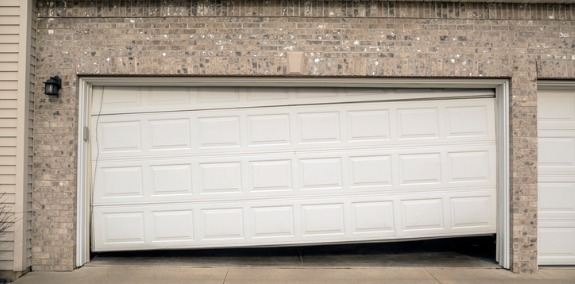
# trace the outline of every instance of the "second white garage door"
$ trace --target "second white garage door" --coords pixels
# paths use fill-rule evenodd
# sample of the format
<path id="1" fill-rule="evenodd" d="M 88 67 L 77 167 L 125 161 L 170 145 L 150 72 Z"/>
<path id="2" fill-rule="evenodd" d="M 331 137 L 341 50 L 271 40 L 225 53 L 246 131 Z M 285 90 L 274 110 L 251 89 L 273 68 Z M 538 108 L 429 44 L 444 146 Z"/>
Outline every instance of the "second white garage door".
<path id="1" fill-rule="evenodd" d="M 555 89 L 539 90 L 538 95 L 538 168 L 539 172 L 538 179 L 538 202 L 539 206 L 538 223 L 538 265 L 575 265 L 575 90 L 571 89 Z"/>
<path id="2" fill-rule="evenodd" d="M 489 91 L 449 92 L 392 92 L 373 89 L 285 88 L 139 88 L 99 87 L 94 89 L 92 113 L 93 238 L 92 251 L 103 251 L 166 248 L 222 247 L 300 244 L 469 235 L 495 233 L 496 183 L 496 148 L 493 93 Z M 403 101 L 392 101 L 398 98 L 410 99 Z"/>

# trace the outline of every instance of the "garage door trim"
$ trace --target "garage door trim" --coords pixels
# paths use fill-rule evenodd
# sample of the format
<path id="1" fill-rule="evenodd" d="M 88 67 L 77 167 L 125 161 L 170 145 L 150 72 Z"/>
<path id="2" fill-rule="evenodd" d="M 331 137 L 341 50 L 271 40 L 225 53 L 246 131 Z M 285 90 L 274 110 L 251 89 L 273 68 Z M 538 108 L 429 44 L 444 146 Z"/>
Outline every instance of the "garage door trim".
<path id="1" fill-rule="evenodd" d="M 509 84 L 507 80 L 495 79 L 390 79 L 368 78 L 276 78 L 254 77 L 149 77 L 81 77 L 79 83 L 78 174 L 77 233 L 76 266 L 81 266 L 89 261 L 90 241 L 90 194 L 88 194 L 90 176 L 89 165 L 88 125 L 90 112 L 89 107 L 92 89 L 95 86 L 165 86 L 242 87 L 282 86 L 291 87 L 327 87 L 366 88 L 437 89 L 484 89 L 488 88 L 495 89 L 496 95 L 497 147 L 498 154 L 497 161 L 498 184 L 497 207 L 497 229 L 498 233 L 497 250 L 497 260 L 502 267 L 509 268 L 510 264 L 509 227 L 509 149 L 508 132 Z"/>

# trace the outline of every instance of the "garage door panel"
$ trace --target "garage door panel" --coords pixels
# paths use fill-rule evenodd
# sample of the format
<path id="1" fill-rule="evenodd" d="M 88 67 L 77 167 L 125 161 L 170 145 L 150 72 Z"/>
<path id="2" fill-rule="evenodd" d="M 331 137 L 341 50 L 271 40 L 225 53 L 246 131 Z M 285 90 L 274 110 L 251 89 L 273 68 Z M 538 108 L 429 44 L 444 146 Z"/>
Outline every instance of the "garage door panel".
<path id="1" fill-rule="evenodd" d="M 164 111 L 204 110 L 230 108 L 275 106 L 336 103 L 351 102 L 387 101 L 458 97 L 467 96 L 494 96 L 493 90 L 429 90 L 405 91 L 393 89 L 369 88 L 360 89 L 356 88 L 330 88 L 326 87 L 318 88 L 268 87 L 244 87 L 240 88 L 220 87 L 129 87 L 108 86 L 94 88 L 94 99 L 92 103 L 92 115 L 138 113 Z"/>
<path id="2" fill-rule="evenodd" d="M 303 236 L 318 235 L 324 236 L 343 235 L 346 229 L 344 222 L 344 207 L 342 203 L 336 203 L 334 204 L 316 204 L 302 205 L 301 209 L 303 218 Z"/>
<path id="3" fill-rule="evenodd" d="M 277 245 L 316 242 L 336 242 L 461 235 L 495 233 L 495 218 L 492 213 L 487 220 L 482 218 L 487 215 L 458 217 L 449 210 L 452 201 L 459 202 L 460 209 L 471 204 L 476 210 L 483 209 L 484 202 L 492 202 L 495 198 L 487 188 L 483 191 L 453 192 L 440 199 L 428 194 L 421 194 L 416 198 L 411 194 L 379 195 L 327 197 L 317 196 L 301 199 L 282 198 L 262 200 L 187 203 L 104 206 L 94 207 L 94 219 L 98 228 L 108 228 L 95 232 L 94 251 L 104 251 L 158 248 L 198 247 L 222 247 L 273 244 Z M 457 224 L 453 229 L 451 224 Z M 111 230 L 117 230 L 110 235 Z"/>
<path id="4" fill-rule="evenodd" d="M 452 229 L 456 229 L 462 230 L 480 227 L 489 227 L 493 226 L 492 221 L 494 216 L 495 199 L 491 196 L 475 196 L 471 197 L 458 197 L 450 199 L 451 211 Z"/>
<path id="5" fill-rule="evenodd" d="M 538 120 L 539 128 L 544 130 L 553 129 L 575 129 L 575 92 L 568 90 L 538 90 Z"/>
<path id="6" fill-rule="evenodd" d="M 493 166 L 494 155 L 488 151 L 467 151 L 463 152 L 451 152 L 447 153 L 448 163 L 448 182 L 452 183 L 463 182 L 484 182 L 494 179 L 490 171 L 490 167 Z"/>
<path id="7" fill-rule="evenodd" d="M 491 126 L 484 131 L 474 130 L 477 126 L 472 114 L 468 120 L 457 116 L 446 115 L 448 109 L 440 104 L 455 104 L 452 102 L 432 101 L 425 104 L 438 105 L 434 108 L 407 108 L 408 103 L 371 103 L 280 108 L 215 111 L 117 115 L 102 116 L 92 120 L 92 127 L 98 131 L 92 138 L 92 155 L 100 159 L 127 157 L 138 157 L 160 155 L 185 155 L 215 153 L 239 153 L 249 151 L 292 151 L 297 150 L 334 148 L 397 147 L 429 145 L 429 143 L 446 144 L 475 143 L 494 141 L 494 120 L 490 119 L 483 123 Z M 458 104 L 474 108 L 479 104 L 486 110 L 493 107 L 491 99 L 475 100 L 469 99 Z M 460 129 L 450 129 L 451 124 L 458 124 Z M 432 114 L 433 119 L 428 117 L 430 110 Z M 466 133 L 463 128 L 470 129 Z"/>
<path id="8" fill-rule="evenodd" d="M 445 225 L 443 213 L 443 209 L 444 203 L 442 198 L 434 198 L 432 199 L 422 199 L 404 200 L 401 202 L 402 230 L 402 234 L 406 235 L 413 234 L 414 231 L 418 232 L 423 231 L 436 231 L 440 232 L 445 230 Z"/>
<path id="9" fill-rule="evenodd" d="M 538 212 L 538 264 L 543 265 L 575 265 L 575 92 L 565 89 L 563 90 L 539 90 L 538 95 Z"/>
<path id="10" fill-rule="evenodd" d="M 122 161 L 93 163 L 94 174 L 94 185 L 96 189 L 93 194 L 93 205 L 111 204 L 144 203 L 154 201 L 178 200 L 187 196 L 191 197 L 193 193 L 192 176 L 194 170 L 192 170 L 193 165 L 187 161 L 179 160 L 162 160 L 143 164 L 136 161 Z"/>
<path id="11" fill-rule="evenodd" d="M 342 189 L 343 185 L 342 176 L 342 162 L 341 158 L 314 158 L 310 159 L 299 159 L 300 167 L 300 177 L 302 190 L 311 189 Z"/>
<path id="12" fill-rule="evenodd" d="M 94 154 L 98 155 L 111 153 L 113 155 L 123 153 L 132 153 L 132 156 L 142 152 L 141 121 L 124 121 L 108 121 L 95 122 L 99 124 L 97 132 L 98 138 L 97 145 L 99 149 Z"/>
<path id="13" fill-rule="evenodd" d="M 388 155 L 351 156 L 349 158 L 349 173 L 350 185 L 353 189 L 355 187 L 378 186 L 393 186 L 392 167 L 392 158 L 390 154 Z"/>
<path id="14" fill-rule="evenodd" d="M 351 202 L 352 218 L 352 234 L 380 234 L 387 237 L 394 236 L 395 234 L 394 208 L 393 201 L 377 201 L 373 202 Z"/>
<path id="15" fill-rule="evenodd" d="M 291 142 L 290 114 L 286 113 L 287 114 L 256 114 L 247 116 L 248 123 L 247 138 L 247 143 L 249 146 L 282 145 L 289 145 Z"/>
<path id="16" fill-rule="evenodd" d="M 280 237 L 285 238 L 291 238 L 295 237 L 295 219 L 293 206 L 287 206 L 271 206 L 255 207 L 251 208 L 251 212 L 253 228 L 253 238 L 276 238 Z"/>
<path id="17" fill-rule="evenodd" d="M 401 108 L 397 110 L 397 117 L 398 119 L 397 123 L 398 139 L 429 138 L 436 139 L 440 139 L 439 130 L 439 108 Z"/>
<path id="18" fill-rule="evenodd" d="M 372 141 L 374 140 L 379 141 L 385 141 L 391 139 L 390 126 L 390 111 L 386 109 L 367 109 L 363 110 L 352 110 L 347 112 L 348 130 L 349 140 L 350 142 Z M 366 127 L 366 125 L 370 125 L 370 127 Z"/>
<path id="19" fill-rule="evenodd" d="M 540 227 L 538 237 L 540 246 L 539 248 L 538 265 L 569 265 L 575 263 L 575 242 L 572 241 L 575 239 L 575 224 L 571 224 L 570 226 L 562 227 Z"/>
<path id="20" fill-rule="evenodd" d="M 154 105 L 171 106 L 175 107 L 183 105 L 190 105 L 192 98 L 191 91 L 189 88 L 181 87 L 157 87 L 153 88 L 141 88 L 140 94 L 141 100 L 145 103 L 143 104 L 154 106 Z M 105 97 L 109 97 L 107 93 Z M 134 93 L 129 95 L 134 96 Z"/>
<path id="21" fill-rule="evenodd" d="M 190 123 L 189 119 L 156 119 L 154 120 L 149 120 L 148 128 L 150 132 L 149 142 L 151 151 L 156 150 L 179 149 L 191 149 Z"/>
<path id="22" fill-rule="evenodd" d="M 193 241 L 195 237 L 194 234 L 194 216 L 192 210 L 156 210 L 158 211 L 151 210 L 150 215 L 153 230 L 152 233 L 151 242 L 172 242 Z"/>
<path id="23" fill-rule="evenodd" d="M 97 178 L 101 181 L 102 195 L 107 198 L 121 198 L 138 199 L 143 197 L 144 193 L 142 183 L 143 171 L 142 167 L 128 167 L 104 167 L 100 172 L 101 176 Z"/>
<path id="24" fill-rule="evenodd" d="M 546 254 L 568 256 L 575 256 L 575 246 L 569 245 L 575 237 L 575 229 L 569 228 L 541 228 L 539 236 L 543 240 L 543 244 L 541 248 L 543 252 L 540 254 L 543 256 Z"/>
<path id="25" fill-rule="evenodd" d="M 575 183 L 539 183 L 539 208 L 540 212 L 544 213 L 547 211 L 553 212 L 554 211 L 571 211 L 575 214 Z"/>
<path id="26" fill-rule="evenodd" d="M 185 195 L 192 194 L 192 169 L 190 164 L 169 164 L 165 165 L 150 165 L 150 174 L 151 180 L 150 187 L 150 192 L 151 196 L 172 195 L 172 194 L 181 195 Z"/>
<path id="27" fill-rule="evenodd" d="M 444 192 L 494 187 L 496 183 L 495 174 L 487 169 L 495 167 L 495 145 L 489 146 L 466 146 L 452 147 L 449 151 L 440 147 L 414 149 L 385 149 L 339 150 L 326 153 L 312 151 L 293 153 L 269 153 L 245 156 L 224 156 L 214 157 L 198 156 L 141 160 L 105 160 L 94 164 L 96 181 L 95 187 L 103 186 L 103 190 L 96 191 L 94 195 L 94 204 L 138 202 L 159 202 L 185 200 L 200 200 L 212 198 L 248 198 L 278 196 L 304 196 L 328 192 L 332 194 L 343 193 L 386 192 L 390 194 L 401 192 L 434 192 L 439 196 Z"/>
<path id="28" fill-rule="evenodd" d="M 141 246 L 145 242 L 144 219 L 144 212 L 139 210 L 132 212 L 106 212 L 101 215 L 101 218 L 96 218 L 97 225 L 102 229 L 101 236 L 102 234 L 102 241 L 104 245 L 115 245 L 120 244 L 135 247 Z"/>
<path id="29" fill-rule="evenodd" d="M 399 164 L 399 185 L 422 184 L 426 184 L 441 183 L 441 157 L 440 153 L 423 153 L 413 154 L 398 154 Z"/>
<path id="30" fill-rule="evenodd" d="M 216 116 L 214 117 L 200 117 L 197 119 L 198 123 L 198 130 L 197 137 L 200 150 L 203 148 L 216 147 L 238 147 L 241 145 L 240 134 L 240 116 Z"/>
<path id="31" fill-rule="evenodd" d="M 575 138 L 559 137 L 555 137 L 553 138 L 539 138 L 539 152 L 541 156 L 539 163 L 543 166 L 568 166 L 572 167 L 575 166 Z"/>
<path id="32" fill-rule="evenodd" d="M 339 112 L 314 112 L 310 113 L 297 113 L 298 120 L 299 138 L 298 140 L 299 144 L 332 142 L 339 143 L 341 142 L 340 116 Z"/>
<path id="33" fill-rule="evenodd" d="M 244 220 L 244 212 L 243 208 L 219 208 L 215 209 L 201 209 L 202 223 L 201 238 L 206 240 L 221 239 L 243 239 L 245 235 Z"/>
<path id="34" fill-rule="evenodd" d="M 251 177 L 251 186 L 247 186 L 254 189 L 251 191 L 284 191 L 294 189 L 294 179 L 292 171 L 293 169 L 292 161 L 288 159 L 284 160 L 278 160 L 254 161 L 249 161 L 249 171 L 248 176 Z"/>
<path id="35" fill-rule="evenodd" d="M 163 248 L 188 248 L 299 244 L 483 234 L 495 233 L 496 157 L 495 128 L 492 98 L 444 100 L 376 102 L 382 90 L 325 89 L 233 88 L 140 88 L 125 95 L 139 98 L 123 98 L 122 88 L 111 93 L 120 97 L 112 99 L 105 98 L 92 119 L 92 147 L 94 242 L 93 251 Z M 133 231 L 127 232 L 121 224 L 131 221 Z M 306 102 L 322 102 L 316 105 L 302 105 Z"/>
<path id="36" fill-rule="evenodd" d="M 94 87 L 94 100 L 92 106 L 92 115 L 98 115 L 104 113 L 109 109 L 116 109 L 120 110 L 131 109 L 135 109 L 142 106 L 143 102 L 141 88 L 127 87 L 121 87 L 106 87 L 105 89 L 102 87 Z M 102 95 L 104 91 L 106 95 Z"/>
<path id="37" fill-rule="evenodd" d="M 470 105 L 471 106 L 459 107 L 449 107 L 446 109 L 447 121 L 447 137 L 466 137 L 473 136 L 475 137 L 490 136 L 490 126 L 492 122 L 489 118 L 493 115 L 491 106 L 488 107 L 483 105 L 476 106 Z"/>
<path id="38" fill-rule="evenodd" d="M 241 162 L 234 163 L 230 162 L 228 163 L 200 163 L 199 165 L 200 189 L 199 187 L 200 194 L 213 194 L 236 193 L 242 193 L 242 183 Z"/>

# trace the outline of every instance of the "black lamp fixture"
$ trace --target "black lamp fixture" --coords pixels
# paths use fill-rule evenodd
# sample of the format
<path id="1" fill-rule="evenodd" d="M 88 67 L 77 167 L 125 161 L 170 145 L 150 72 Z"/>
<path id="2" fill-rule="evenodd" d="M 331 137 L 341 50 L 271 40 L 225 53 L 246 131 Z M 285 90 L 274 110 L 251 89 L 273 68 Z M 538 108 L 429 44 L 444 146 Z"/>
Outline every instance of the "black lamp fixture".
<path id="1" fill-rule="evenodd" d="M 43 83 L 45 84 L 44 93 L 47 95 L 53 96 L 54 95 L 58 95 L 61 88 L 61 78 L 58 76 L 52 76 L 54 77 L 50 77 L 50 79 Z"/>

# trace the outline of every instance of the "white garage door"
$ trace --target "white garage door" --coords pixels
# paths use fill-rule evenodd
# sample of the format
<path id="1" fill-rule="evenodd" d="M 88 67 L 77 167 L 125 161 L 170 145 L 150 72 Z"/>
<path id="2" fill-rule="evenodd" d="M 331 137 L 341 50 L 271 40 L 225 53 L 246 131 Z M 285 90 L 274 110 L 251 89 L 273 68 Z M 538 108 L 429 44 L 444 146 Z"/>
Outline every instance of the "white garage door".
<path id="1" fill-rule="evenodd" d="M 495 233 L 496 183 L 496 153 L 493 91 L 410 92 L 337 88 L 124 88 L 94 88 L 91 124 L 93 183 L 93 251 L 169 248 L 221 247 L 320 243 L 487 234 Z M 446 97 L 451 99 L 423 100 L 423 98 Z M 410 99 L 401 101 L 389 101 L 397 98 Z"/>
<path id="2" fill-rule="evenodd" d="M 538 94 L 538 143 L 539 147 L 538 154 L 538 178 L 539 182 L 538 187 L 539 218 L 538 227 L 538 264 L 543 265 L 575 265 L 575 90 L 540 90 Z"/>

